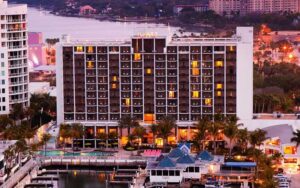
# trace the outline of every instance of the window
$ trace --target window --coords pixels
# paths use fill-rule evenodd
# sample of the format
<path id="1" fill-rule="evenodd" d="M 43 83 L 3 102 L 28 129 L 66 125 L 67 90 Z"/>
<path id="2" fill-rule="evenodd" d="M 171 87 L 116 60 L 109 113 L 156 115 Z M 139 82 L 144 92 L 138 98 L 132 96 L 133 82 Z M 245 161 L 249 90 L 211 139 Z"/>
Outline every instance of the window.
<path id="1" fill-rule="evenodd" d="M 210 99 L 205 99 L 205 105 L 211 106 L 212 100 Z"/>
<path id="2" fill-rule="evenodd" d="M 180 171 L 178 170 L 175 171 L 175 176 L 180 176 Z"/>
<path id="3" fill-rule="evenodd" d="M 175 98 L 175 92 L 173 91 L 169 91 L 169 96 L 168 94 L 169 98 Z"/>
<path id="4" fill-rule="evenodd" d="M 94 48 L 91 46 L 89 46 L 87 51 L 89 52 L 87 53 L 94 53 Z"/>
<path id="5" fill-rule="evenodd" d="M 199 75 L 200 73 L 199 69 L 197 68 L 192 68 L 192 75 L 195 76 Z"/>
<path id="6" fill-rule="evenodd" d="M 3 93 L 5 93 L 5 89 L 3 87 L 2 92 Z"/>
<path id="7" fill-rule="evenodd" d="M 4 105 L 2 108 L 2 111 L 6 111 L 6 107 Z"/>
<path id="8" fill-rule="evenodd" d="M 2 97 L 2 102 L 5 102 L 5 97 Z"/>
<path id="9" fill-rule="evenodd" d="M 200 172 L 200 168 L 199 167 L 195 167 L 195 172 Z"/>
<path id="10" fill-rule="evenodd" d="M 88 61 L 87 64 L 87 68 L 94 68 L 94 62 L 90 61 Z"/>
<path id="11" fill-rule="evenodd" d="M 192 98 L 199 98 L 199 91 L 193 91 L 192 94 Z"/>
<path id="12" fill-rule="evenodd" d="M 216 60 L 215 65 L 217 67 L 223 67 L 223 61 L 219 61 L 221 60 L 217 61 Z"/>
<path id="13" fill-rule="evenodd" d="M 4 76 L 5 76 L 5 71 L 1 71 L 1 75 Z"/>
<path id="14" fill-rule="evenodd" d="M 217 91 L 217 95 L 218 97 L 222 96 L 222 92 L 221 91 Z"/>
<path id="15" fill-rule="evenodd" d="M 76 48 L 76 52 L 83 52 L 83 46 L 77 46 Z"/>
<path id="16" fill-rule="evenodd" d="M 134 59 L 135 61 L 140 60 L 141 60 L 141 54 L 139 53 L 135 53 L 134 55 Z"/>
<path id="17" fill-rule="evenodd" d="M 152 70 L 149 68 L 146 69 L 146 74 L 150 75 L 151 73 L 152 75 Z"/>
<path id="18" fill-rule="evenodd" d="M 1 53 L 1 58 L 4 58 L 4 53 Z"/>
<path id="19" fill-rule="evenodd" d="M 5 66 L 3 61 L 2 63 L 1 61 L 1 67 L 4 67 Z"/>
<path id="20" fill-rule="evenodd" d="M 223 85 L 219 83 L 219 84 L 216 85 L 216 89 L 222 89 L 223 87 Z"/>
<path id="21" fill-rule="evenodd" d="M 175 174 L 173 170 L 169 170 L 169 176 L 174 176 Z"/>
<path id="22" fill-rule="evenodd" d="M 117 76 L 113 76 L 112 81 L 117 81 L 118 77 L 117 79 Z"/>
<path id="23" fill-rule="evenodd" d="M 5 80 L 3 80 L 1 81 L 2 85 L 5 85 Z"/>
<path id="24" fill-rule="evenodd" d="M 157 176 L 162 176 L 162 170 L 157 170 Z"/>
<path id="25" fill-rule="evenodd" d="M 152 176 L 156 176 L 156 171 L 155 170 L 151 170 L 151 174 Z"/>
<path id="26" fill-rule="evenodd" d="M 168 170 L 163 170 L 163 176 L 168 176 Z"/>
<path id="27" fill-rule="evenodd" d="M 192 68 L 196 68 L 200 65 L 198 65 L 198 61 L 192 61 Z"/>
<path id="28" fill-rule="evenodd" d="M 117 84 L 113 83 L 111 87 L 112 89 L 116 89 L 117 88 Z"/>
<path id="29" fill-rule="evenodd" d="M 128 98 L 125 99 L 125 104 L 126 106 L 130 106 L 130 99 Z"/>

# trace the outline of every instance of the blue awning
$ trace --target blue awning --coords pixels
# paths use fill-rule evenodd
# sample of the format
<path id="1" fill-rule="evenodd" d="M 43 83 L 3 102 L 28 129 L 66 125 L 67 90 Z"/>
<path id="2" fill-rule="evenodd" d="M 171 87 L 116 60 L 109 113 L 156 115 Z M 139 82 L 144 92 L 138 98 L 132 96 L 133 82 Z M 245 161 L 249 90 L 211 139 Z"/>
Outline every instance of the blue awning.
<path id="1" fill-rule="evenodd" d="M 168 157 L 173 158 L 178 158 L 184 156 L 184 153 L 178 148 L 176 148 L 172 150 L 168 155 Z"/>
<path id="2" fill-rule="evenodd" d="M 207 151 L 205 150 L 203 151 L 196 156 L 196 159 L 198 159 L 206 161 L 212 161 L 213 160 L 213 156 Z"/>
<path id="3" fill-rule="evenodd" d="M 254 162 L 225 162 L 224 166 L 233 167 L 256 167 L 256 163 Z"/>
<path id="4" fill-rule="evenodd" d="M 176 166 L 174 162 L 168 157 L 163 158 L 158 164 L 158 167 L 175 167 Z"/>

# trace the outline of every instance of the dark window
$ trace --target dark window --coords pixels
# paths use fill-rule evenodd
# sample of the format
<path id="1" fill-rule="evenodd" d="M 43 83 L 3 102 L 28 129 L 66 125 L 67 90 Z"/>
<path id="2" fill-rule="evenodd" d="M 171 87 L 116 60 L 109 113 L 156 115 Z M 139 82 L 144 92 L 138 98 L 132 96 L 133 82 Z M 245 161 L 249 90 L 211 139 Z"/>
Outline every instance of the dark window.
<path id="1" fill-rule="evenodd" d="M 180 176 L 180 171 L 178 170 L 175 171 L 175 176 Z"/>
<path id="2" fill-rule="evenodd" d="M 174 176 L 175 174 L 173 170 L 170 170 L 169 172 L 169 176 Z"/>
<path id="3" fill-rule="evenodd" d="M 200 168 L 199 167 L 195 167 L 195 172 L 200 172 Z"/>
<path id="4" fill-rule="evenodd" d="M 156 171 L 154 170 L 152 170 L 151 173 L 152 176 L 156 176 Z"/>
<path id="5" fill-rule="evenodd" d="M 162 176 L 162 170 L 157 170 L 157 176 Z"/>
<path id="6" fill-rule="evenodd" d="M 168 176 L 168 170 L 163 170 L 163 176 Z"/>

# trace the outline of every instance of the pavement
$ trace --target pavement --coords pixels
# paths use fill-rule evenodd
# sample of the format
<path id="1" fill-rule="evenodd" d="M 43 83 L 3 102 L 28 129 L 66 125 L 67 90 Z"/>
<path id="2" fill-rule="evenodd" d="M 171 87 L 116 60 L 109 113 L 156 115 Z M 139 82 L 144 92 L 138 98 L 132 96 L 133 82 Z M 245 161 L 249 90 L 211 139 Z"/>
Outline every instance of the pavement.
<path id="1" fill-rule="evenodd" d="M 291 177 L 291 188 L 299 188 L 300 186 L 300 174 L 293 174 Z"/>

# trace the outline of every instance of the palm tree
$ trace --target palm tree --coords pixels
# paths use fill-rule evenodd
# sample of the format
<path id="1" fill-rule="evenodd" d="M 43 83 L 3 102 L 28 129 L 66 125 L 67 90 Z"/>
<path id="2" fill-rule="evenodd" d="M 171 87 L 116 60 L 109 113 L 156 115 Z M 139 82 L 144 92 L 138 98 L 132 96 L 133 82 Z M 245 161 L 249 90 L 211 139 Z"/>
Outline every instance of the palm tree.
<path id="1" fill-rule="evenodd" d="M 121 134 L 120 135 L 122 139 L 122 130 L 123 128 L 127 128 L 127 132 L 129 132 L 126 134 L 130 135 L 131 129 L 131 128 L 136 127 L 140 126 L 139 125 L 139 122 L 134 118 L 130 116 L 121 116 L 123 117 L 119 120 L 118 125 L 120 129 Z"/>
<path id="2" fill-rule="evenodd" d="M 150 126 L 150 130 L 153 135 L 153 143 L 156 148 L 156 142 L 155 144 L 157 133 L 158 135 L 158 125 L 156 124 L 151 124 Z"/>
<path id="3" fill-rule="evenodd" d="M 73 123 L 71 126 L 71 131 L 72 145 L 72 149 L 74 152 L 74 140 L 76 141 L 78 139 L 83 138 L 84 133 L 84 129 L 82 124 L 78 123 Z"/>
<path id="4" fill-rule="evenodd" d="M 291 142 L 292 142 L 296 143 L 296 147 L 298 147 L 300 144 L 300 131 L 298 128 L 297 130 L 293 132 L 293 137 L 291 138 Z"/>
<path id="5" fill-rule="evenodd" d="M 265 131 L 261 129 L 257 129 L 255 130 L 249 134 L 249 142 L 252 146 L 254 148 L 258 147 L 267 139 L 266 137 L 266 133 L 267 135 L 266 131 Z"/>
<path id="6" fill-rule="evenodd" d="M 205 146 L 204 142 L 207 135 L 207 132 L 209 124 L 210 123 L 208 119 L 207 118 L 203 118 L 198 121 L 198 122 L 193 124 L 196 128 L 197 132 L 194 135 L 193 140 L 197 143 L 198 143 L 199 150 L 204 150 Z"/>
<path id="7" fill-rule="evenodd" d="M 28 147 L 26 142 L 23 138 L 22 140 L 18 140 L 15 145 L 15 152 L 17 153 L 18 157 L 18 161 L 20 164 L 21 158 L 21 154 L 24 154 L 28 149 Z"/>
<path id="8" fill-rule="evenodd" d="M 103 143 L 104 141 L 106 146 L 107 144 L 108 135 L 105 133 L 100 133 L 98 134 L 97 135 L 97 139 L 100 139 L 101 141 L 101 146 L 103 146 Z"/>
<path id="9" fill-rule="evenodd" d="M 0 132 L 2 132 L 9 126 L 13 125 L 13 121 L 6 115 L 0 115 Z"/>
<path id="10" fill-rule="evenodd" d="M 239 129 L 238 131 L 237 138 L 236 142 L 237 140 L 237 144 L 242 150 L 242 152 L 245 152 L 246 151 L 249 139 L 249 136 L 247 128 L 243 129 Z"/>
<path id="11" fill-rule="evenodd" d="M 18 120 L 23 120 L 24 118 L 25 113 L 24 115 L 23 105 L 18 103 L 16 104 L 14 104 L 12 110 L 10 114 L 11 118 L 15 121 L 15 125 Z"/>
<path id="12" fill-rule="evenodd" d="M 146 129 L 142 126 L 139 126 L 135 128 L 133 133 L 137 138 L 141 140 L 141 144 L 142 143 L 142 139 L 146 133 Z M 138 149 L 139 151 L 140 142 L 138 145 Z"/>
<path id="13" fill-rule="evenodd" d="M 227 121 L 228 123 L 225 125 L 224 130 L 224 134 L 229 140 L 229 155 L 231 158 L 232 154 L 233 143 L 237 141 L 238 136 L 239 132 L 239 128 L 241 125 L 242 124 L 237 124 L 237 120 L 236 119 Z"/>
<path id="14" fill-rule="evenodd" d="M 172 132 L 173 128 L 174 128 L 176 127 L 176 123 L 174 119 L 168 116 L 166 116 L 162 118 L 163 119 L 158 122 L 158 134 L 162 139 L 163 137 L 163 146 L 165 150 L 165 148 L 167 144 L 167 140 L 169 136 L 173 134 Z"/>
<path id="15" fill-rule="evenodd" d="M 68 124 L 61 124 L 60 127 L 59 134 L 63 141 L 63 148 L 65 148 L 66 139 L 67 139 L 71 137 L 71 126 Z"/>
<path id="16" fill-rule="evenodd" d="M 217 147 L 216 142 L 217 138 L 220 134 L 223 127 L 223 126 L 220 121 L 214 121 L 215 122 L 211 122 L 209 125 L 208 130 L 209 135 L 212 137 L 213 145 L 214 153 L 215 155 L 217 151 Z"/>
<path id="17" fill-rule="evenodd" d="M 46 156 L 47 142 L 51 139 L 51 135 L 48 133 L 44 133 L 41 138 L 41 145 L 45 146 L 44 147 L 44 155 Z"/>

